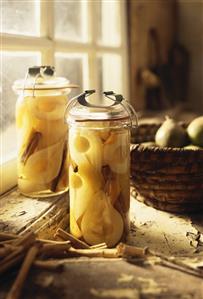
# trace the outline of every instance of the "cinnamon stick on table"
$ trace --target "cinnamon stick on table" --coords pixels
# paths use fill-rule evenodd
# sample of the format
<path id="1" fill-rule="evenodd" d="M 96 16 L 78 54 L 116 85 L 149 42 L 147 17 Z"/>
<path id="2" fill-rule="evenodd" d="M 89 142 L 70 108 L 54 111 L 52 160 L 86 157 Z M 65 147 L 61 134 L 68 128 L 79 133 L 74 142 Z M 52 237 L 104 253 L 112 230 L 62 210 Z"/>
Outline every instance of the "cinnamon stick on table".
<path id="1" fill-rule="evenodd" d="M 13 250 L 0 261 L 0 274 L 6 271 L 13 266 L 14 266 L 22 260 L 25 255 L 27 250 L 33 245 L 36 239 L 35 238 L 35 234 L 32 232 L 30 232 L 22 236 L 17 239 L 14 239 L 13 243 L 11 244 L 16 248 Z"/>
<path id="2" fill-rule="evenodd" d="M 116 248 L 102 249 L 80 249 L 70 248 L 68 252 L 70 256 L 74 256 L 78 257 L 80 256 L 91 257 L 95 257 L 112 258 L 117 258 L 119 257 L 118 252 Z"/>
<path id="3" fill-rule="evenodd" d="M 14 283 L 6 298 L 7 299 L 16 299 L 20 298 L 20 297 L 24 282 L 26 279 L 28 273 L 33 262 L 39 251 L 39 244 L 36 244 L 30 248 L 24 260 L 20 270 Z"/>
<path id="4" fill-rule="evenodd" d="M 6 244 L 1 247 L 0 248 L 0 259 L 5 257 L 9 255 L 7 254 L 9 254 L 16 250 L 17 249 L 16 246 L 13 246 L 9 244 Z"/>
<path id="5" fill-rule="evenodd" d="M 70 241 L 66 241 L 65 243 L 59 244 L 44 244 L 40 251 L 40 255 L 41 254 L 43 258 L 46 257 L 55 257 L 59 256 L 60 258 L 60 254 L 66 252 L 70 249 L 71 245 Z"/>
<path id="6" fill-rule="evenodd" d="M 3 261 L 0 265 L 0 274 L 4 273 L 5 272 L 11 268 L 15 266 L 20 263 L 23 259 L 25 255 L 25 253 L 23 252 L 19 254 L 15 256 L 14 256 L 10 259 L 6 261 Z"/>
<path id="7" fill-rule="evenodd" d="M 131 256 L 132 257 L 146 257 L 146 255 L 148 252 L 148 248 L 146 247 L 144 248 L 133 246 L 128 245 L 123 243 L 119 243 L 117 246 L 118 255 L 123 257 L 127 256 L 127 257 Z"/>
<path id="8" fill-rule="evenodd" d="M 57 231 L 55 236 L 59 236 L 60 237 L 64 240 L 69 240 L 74 247 L 80 249 L 89 249 L 90 247 L 89 245 L 75 237 L 69 233 L 60 228 Z"/>
<path id="9" fill-rule="evenodd" d="M 29 232 L 19 237 L 18 239 L 14 240 L 13 244 L 16 246 L 22 245 L 25 248 L 27 248 L 35 242 L 36 238 L 36 236 L 34 232 Z"/>
<path id="10" fill-rule="evenodd" d="M 14 234 L 7 233 L 1 232 L 0 233 L 0 241 L 7 241 L 12 240 L 18 238 L 18 235 Z"/>
<path id="11" fill-rule="evenodd" d="M 90 246 L 91 249 L 99 249 L 97 248 L 102 249 L 106 249 L 107 248 L 107 244 L 105 243 L 101 243 L 94 245 Z"/>

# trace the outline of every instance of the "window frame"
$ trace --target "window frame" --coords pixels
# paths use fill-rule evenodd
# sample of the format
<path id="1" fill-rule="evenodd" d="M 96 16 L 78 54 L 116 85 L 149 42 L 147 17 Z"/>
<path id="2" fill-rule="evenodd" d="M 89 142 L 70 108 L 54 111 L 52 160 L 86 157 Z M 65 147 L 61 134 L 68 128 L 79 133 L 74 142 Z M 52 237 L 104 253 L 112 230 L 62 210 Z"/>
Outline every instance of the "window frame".
<path id="1" fill-rule="evenodd" d="M 92 37 L 86 42 L 75 42 L 56 39 L 54 36 L 54 0 L 47 1 L 39 0 L 38 2 L 40 13 L 40 36 L 29 36 L 6 33 L 0 33 L 1 45 L 1 51 L 24 51 L 28 52 L 38 51 L 41 55 L 41 65 L 55 65 L 54 59 L 55 60 L 54 54 L 57 52 L 67 54 L 74 53 L 83 54 L 87 54 L 88 64 L 88 72 L 90 80 L 85 80 L 85 85 L 81 88 L 90 88 L 94 87 L 97 91 L 99 87 L 99 81 L 97 69 L 97 54 L 111 53 L 120 55 L 122 60 L 122 67 L 123 93 L 128 100 L 129 95 L 128 54 L 127 31 L 127 9 L 126 0 L 111 0 L 118 3 L 121 15 L 119 19 L 120 20 L 121 36 L 121 42 L 120 46 L 107 46 L 101 45 L 96 42 L 97 33 L 95 27 L 96 21 L 96 17 L 97 2 L 91 1 L 86 1 L 88 17 L 89 15 L 87 28 L 88 36 Z M 6 165 L 2 164 L 0 165 L 1 171 L 0 176 L 2 176 L 2 172 Z M 0 194 L 7 191 L 1 188 L 1 181 L 0 184 Z M 6 184 L 11 187 L 14 185 L 14 180 L 10 180 L 13 182 Z M 13 168 L 14 173 L 16 173 L 15 162 Z"/>

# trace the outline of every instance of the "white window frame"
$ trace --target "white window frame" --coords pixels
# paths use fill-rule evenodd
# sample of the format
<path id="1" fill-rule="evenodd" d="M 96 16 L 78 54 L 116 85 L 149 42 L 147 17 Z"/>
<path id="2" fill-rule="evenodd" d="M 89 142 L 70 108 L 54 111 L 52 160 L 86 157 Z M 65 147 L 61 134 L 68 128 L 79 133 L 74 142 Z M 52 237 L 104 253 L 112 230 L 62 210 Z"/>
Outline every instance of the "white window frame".
<path id="1" fill-rule="evenodd" d="M 116 1 L 120 6 L 120 11 L 121 15 L 119 19 L 121 23 L 121 45 L 117 47 L 111 46 L 105 46 L 97 44 L 97 33 L 95 29 L 95 24 L 97 23 L 96 16 L 96 1 L 87 1 L 88 17 L 89 15 L 88 24 L 88 36 L 91 36 L 91 39 L 85 43 L 83 43 L 54 39 L 54 1 L 52 0 L 47 1 L 39 0 L 40 10 L 40 36 L 30 36 L 0 33 L 1 51 L 24 51 L 31 52 L 36 51 L 41 53 L 41 64 L 46 65 L 55 65 L 54 53 L 57 52 L 71 54 L 69 53 L 87 54 L 88 60 L 88 72 L 90 80 L 89 81 L 85 80 L 83 88 L 91 88 L 93 87 L 97 90 L 99 86 L 99 80 L 97 70 L 97 54 L 111 53 L 120 55 L 122 60 L 122 70 L 123 93 L 128 100 L 129 95 L 128 54 L 127 32 L 127 23 L 126 0 L 107 0 L 110 1 Z M 16 165 L 15 158 L 11 168 L 11 164 L 9 164 L 9 169 L 8 177 L 6 178 L 4 183 L 2 183 L 2 176 L 5 170 L 7 163 L 0 165 L 1 170 L 0 175 L 1 179 L 0 184 L 0 194 L 17 184 Z"/>

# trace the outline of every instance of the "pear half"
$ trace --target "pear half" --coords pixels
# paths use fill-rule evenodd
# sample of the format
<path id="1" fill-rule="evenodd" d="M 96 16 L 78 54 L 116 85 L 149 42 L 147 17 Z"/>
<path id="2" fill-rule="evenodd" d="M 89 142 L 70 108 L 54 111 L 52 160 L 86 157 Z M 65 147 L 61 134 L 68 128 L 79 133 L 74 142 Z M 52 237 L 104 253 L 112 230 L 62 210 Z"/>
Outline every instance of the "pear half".
<path id="1" fill-rule="evenodd" d="M 83 237 L 88 244 L 94 245 L 105 242 L 108 247 L 112 247 L 118 243 L 123 233 L 124 225 L 123 220 L 121 216 L 117 210 L 112 206 L 110 200 L 103 191 L 99 191 L 94 196 L 89 206 L 82 219 L 81 224 L 81 229 Z"/>

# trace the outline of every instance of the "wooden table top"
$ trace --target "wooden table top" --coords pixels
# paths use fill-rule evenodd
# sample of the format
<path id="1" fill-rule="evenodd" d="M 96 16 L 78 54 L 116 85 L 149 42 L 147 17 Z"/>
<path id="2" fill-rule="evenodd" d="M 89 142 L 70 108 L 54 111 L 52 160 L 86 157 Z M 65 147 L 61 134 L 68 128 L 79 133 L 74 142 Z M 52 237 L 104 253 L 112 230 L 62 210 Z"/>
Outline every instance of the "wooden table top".
<path id="1" fill-rule="evenodd" d="M 47 271 L 31 270 L 23 290 L 22 299 L 69 298 L 85 299 L 98 298 L 134 299 L 141 298 L 151 299 L 156 298 L 173 299 L 203 299 L 203 279 L 153 263 L 153 259 L 148 265 L 144 260 L 132 259 L 128 260 L 122 259 L 86 258 L 70 258 L 65 265 L 64 269 L 61 273 Z M 132 198 L 130 214 L 131 224 L 131 231 L 128 238 L 128 243 L 138 246 L 149 248 L 169 256 L 187 256 L 190 261 L 196 261 L 197 266 L 203 266 L 203 218 L 202 214 L 190 216 L 180 216 L 156 210 L 141 203 Z M 6 194 L 0 198 L 0 231 L 16 233 L 22 233 L 30 229 L 36 231 L 40 238 L 53 238 L 54 233 L 58 227 L 66 228 L 68 223 L 68 194 L 56 198 L 36 199 L 24 197 L 15 190 Z M 11 286 L 17 272 L 13 271 L 3 275 L 0 279 L 0 299 L 5 298 L 7 292 Z"/>

